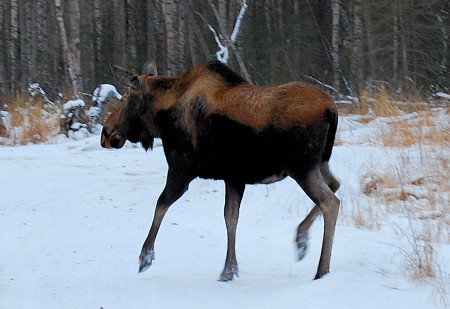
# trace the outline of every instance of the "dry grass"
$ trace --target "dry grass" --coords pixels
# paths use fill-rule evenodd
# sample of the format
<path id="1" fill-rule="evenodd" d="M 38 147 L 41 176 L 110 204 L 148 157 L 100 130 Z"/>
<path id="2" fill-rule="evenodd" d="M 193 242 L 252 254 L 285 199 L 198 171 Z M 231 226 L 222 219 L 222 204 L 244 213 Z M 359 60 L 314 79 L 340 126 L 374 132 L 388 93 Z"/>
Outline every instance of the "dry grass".
<path id="1" fill-rule="evenodd" d="M 8 106 L 9 108 L 9 125 L 6 127 L 8 131 L 7 134 L 9 137 L 8 141 L 14 145 L 23 145 L 29 143 L 53 143 L 57 134 L 59 133 L 60 110 L 48 103 L 44 97 L 40 96 L 29 97 L 21 95 L 10 98 Z"/>
<path id="2" fill-rule="evenodd" d="M 401 94 L 393 96 L 382 90 L 375 90 L 371 98 L 367 93 L 363 93 L 354 107 L 353 113 L 361 116 L 360 123 L 367 125 L 372 133 L 371 143 L 375 145 L 394 148 L 392 152 L 393 156 L 385 160 L 388 166 L 372 163 L 373 166 L 367 166 L 367 173 L 361 178 L 361 191 L 367 198 L 366 202 L 352 207 L 352 219 L 355 226 L 368 229 L 377 229 L 384 223 L 396 225 L 398 218 L 407 218 L 410 226 L 396 227 L 408 239 L 409 247 L 400 249 L 404 257 L 407 274 L 413 279 L 428 283 L 433 287 L 443 304 L 447 304 L 450 275 L 442 271 L 441 262 L 436 255 L 435 245 L 440 242 L 450 244 L 450 215 L 448 204 L 450 189 L 450 158 L 448 158 L 450 141 L 450 124 L 448 120 L 448 105 L 439 107 L 423 103 L 424 99 L 418 94 L 414 100 L 408 100 L 406 96 Z M 389 216 L 396 218 L 391 222 Z"/>

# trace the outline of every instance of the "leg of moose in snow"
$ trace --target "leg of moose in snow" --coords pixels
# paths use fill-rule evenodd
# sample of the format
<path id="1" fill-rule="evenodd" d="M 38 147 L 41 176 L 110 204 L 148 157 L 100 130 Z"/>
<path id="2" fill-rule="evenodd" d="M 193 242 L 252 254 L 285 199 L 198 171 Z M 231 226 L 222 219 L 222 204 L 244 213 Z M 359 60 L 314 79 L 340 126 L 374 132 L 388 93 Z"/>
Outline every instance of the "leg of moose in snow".
<path id="1" fill-rule="evenodd" d="M 165 187 L 158 199 L 152 224 L 148 235 L 144 243 L 139 259 L 140 266 L 138 272 L 142 272 L 148 269 L 151 265 L 155 257 L 154 250 L 154 245 L 157 234 L 163 219 L 169 207 L 185 193 L 192 178 L 184 177 L 182 175 L 173 173 L 173 171 L 169 170 Z"/>
<path id="2" fill-rule="evenodd" d="M 234 275 L 238 276 L 238 266 L 236 258 L 235 249 L 236 231 L 239 215 L 239 211 L 240 205 L 243 195 L 245 188 L 245 184 L 235 184 L 225 181 L 226 188 L 225 201 L 224 214 L 226 225 L 227 231 L 228 243 L 227 254 L 225 264 L 223 271 L 219 279 L 221 281 L 228 281 L 232 280 Z"/>
<path id="3" fill-rule="evenodd" d="M 308 215 L 300 224 L 298 228 L 296 240 L 298 251 L 298 261 L 302 260 L 306 254 L 308 243 L 308 231 L 312 224 L 320 213 L 320 208 L 316 204 Z M 335 192 L 339 189 L 340 185 L 338 181 L 334 177 L 329 170 L 328 161 L 325 161 L 320 164 L 320 171 L 324 180 L 332 191 Z"/>
<path id="4" fill-rule="evenodd" d="M 318 279 L 329 272 L 330 260 L 335 229 L 340 203 L 339 199 L 337 198 L 324 179 L 319 168 L 316 168 L 312 170 L 304 177 L 296 179 L 296 180 L 305 192 L 313 201 L 316 205 L 312 211 L 317 212 L 317 208 L 322 212 L 324 219 L 324 231 L 321 255 L 320 258 L 318 268 L 315 279 Z"/>

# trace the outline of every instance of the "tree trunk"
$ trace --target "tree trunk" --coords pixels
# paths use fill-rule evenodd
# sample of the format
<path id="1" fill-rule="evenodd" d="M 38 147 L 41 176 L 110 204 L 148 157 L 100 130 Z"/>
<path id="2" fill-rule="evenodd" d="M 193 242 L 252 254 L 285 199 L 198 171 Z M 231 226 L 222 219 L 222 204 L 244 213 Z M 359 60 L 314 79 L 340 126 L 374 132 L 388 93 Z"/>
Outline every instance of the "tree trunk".
<path id="1" fill-rule="evenodd" d="M 113 10 L 114 14 L 113 21 L 113 44 L 112 59 L 113 63 L 122 66 L 126 66 L 127 62 L 125 58 L 128 53 L 126 49 L 126 36 L 125 38 L 126 28 L 125 7 L 124 0 L 113 0 Z"/>
<path id="2" fill-rule="evenodd" d="M 126 27 L 126 45 L 128 48 L 128 54 L 130 59 L 127 61 L 129 65 L 130 64 L 135 65 L 136 63 L 137 58 L 136 35 L 136 31 L 133 24 L 134 20 L 133 12 L 135 11 L 133 5 L 134 1 L 128 0 L 126 0 L 126 23 L 125 21 Z"/>
<path id="3" fill-rule="evenodd" d="M 75 87 L 76 97 L 80 97 L 82 93 L 83 89 L 82 77 L 81 72 L 81 67 L 80 30 L 80 17 L 79 0 L 72 0 L 67 2 L 68 4 L 68 15 L 69 27 L 68 31 L 69 35 L 69 48 L 72 55 L 72 61 L 73 69 L 75 77 Z"/>
<path id="4" fill-rule="evenodd" d="M 49 59 L 48 55 L 49 51 L 48 41 L 47 20 L 49 19 L 49 15 L 46 9 L 46 0 L 37 0 L 36 5 L 37 6 L 36 11 L 38 17 L 36 27 L 36 49 L 38 54 L 36 61 L 36 68 L 40 77 L 44 76 L 43 72 L 50 67 Z"/>
<path id="5" fill-rule="evenodd" d="M 273 4 L 273 0 L 265 0 L 264 7 L 265 25 L 267 33 L 267 37 L 268 43 L 267 48 L 272 48 L 270 47 L 275 46 L 274 37 L 271 33 L 274 33 L 272 21 L 273 21 L 272 12 Z M 277 74 L 277 67 L 276 54 L 273 50 L 273 52 L 268 51 L 269 60 L 270 74 L 267 78 L 270 85 L 274 83 L 274 78 Z"/>
<path id="6" fill-rule="evenodd" d="M 164 18 L 164 22 L 166 31 L 167 65 L 167 75 L 172 76 L 179 72 L 176 72 L 177 66 L 176 62 L 177 50 L 177 23 L 176 25 L 177 17 L 177 6 L 174 0 L 162 0 L 162 6 Z"/>
<path id="7" fill-rule="evenodd" d="M 77 16 L 70 16 L 73 14 L 78 15 L 78 22 L 79 18 L 78 1 L 70 1 L 72 10 L 68 10 L 72 13 L 69 15 L 69 30 L 75 31 L 72 34 L 72 40 L 69 41 L 68 35 L 66 30 L 66 26 L 64 22 L 61 4 L 61 0 L 55 0 L 56 14 L 60 32 L 61 40 L 65 55 L 65 60 L 69 76 L 71 87 L 71 96 L 75 98 L 79 98 L 81 94 L 82 88 L 80 74 L 80 53 L 77 46 L 79 42 L 79 27 L 74 19 Z M 78 30 L 72 28 L 76 28 L 78 26 Z"/>
<path id="8" fill-rule="evenodd" d="M 442 86 L 446 85 L 446 78 L 448 73 L 447 68 L 447 67 L 449 52 L 448 44 L 449 44 L 447 28 L 445 26 L 445 24 L 443 18 L 439 15 L 435 16 L 437 17 L 438 22 L 441 29 L 442 39 L 442 55 L 440 65 L 440 69 L 439 80 L 440 86 Z"/>
<path id="9" fill-rule="evenodd" d="M 18 90 L 19 76 L 19 48 L 20 44 L 19 39 L 19 15 L 18 0 L 11 0 L 10 13 L 10 30 L 9 53 L 9 62 L 11 81 L 10 86 L 11 84 L 11 89 L 13 93 Z"/>
<path id="10" fill-rule="evenodd" d="M 83 89 L 88 89 L 92 87 L 90 85 L 94 84 L 95 78 L 95 62 L 96 40 L 92 39 L 95 34 L 95 4 L 91 1 L 80 1 L 80 12 L 84 12 L 83 17 L 80 21 L 80 26 L 83 30 L 80 34 L 80 40 L 84 43 L 78 45 L 81 53 L 81 59 L 82 59 L 80 67 L 81 69 Z"/>
<path id="11" fill-rule="evenodd" d="M 4 99 L 8 96 L 8 89 L 6 68 L 7 58 L 4 52 L 0 56 L 0 101 Z M 0 35 L 2 36 L 0 39 L 0 50 L 7 52 L 7 48 L 5 42 L 6 42 L 5 38 L 7 35 L 6 29 L 0 31 Z M 6 20 L 5 16 L 6 12 L 5 8 L 5 4 L 2 0 L 0 3 L 0 25 L 6 25 L 5 20 Z M 3 104 L 0 104 L 0 112 L 3 108 Z M 2 119 L 0 116 L 0 121 Z"/>
<path id="12" fill-rule="evenodd" d="M 102 48 L 103 26 L 102 5 L 102 1 L 100 0 L 94 0 L 94 8 L 93 6 L 94 14 L 94 23 L 95 45 L 95 61 L 96 65 L 100 61 L 101 57 L 100 58 Z"/>
<path id="13" fill-rule="evenodd" d="M 180 1 L 177 5 L 177 26 L 178 32 L 177 39 L 178 37 L 177 48 L 178 54 L 176 58 L 176 62 L 175 69 L 178 74 L 186 70 L 188 66 L 187 62 L 189 50 L 186 45 L 187 41 L 187 29 L 186 16 L 188 16 L 187 11 L 187 5 L 185 1 Z"/>
<path id="14" fill-rule="evenodd" d="M 156 22 L 156 17 L 155 6 L 154 2 L 149 1 L 148 3 L 147 1 L 147 13 L 146 11 L 147 19 L 146 41 L 147 55 L 147 60 L 155 61 L 156 63 L 157 55 L 157 51 L 156 53 L 157 48 L 156 39 L 157 35 Z"/>
<path id="15" fill-rule="evenodd" d="M 399 1 L 400 5 L 399 6 L 398 14 L 399 18 L 400 36 L 400 40 L 402 57 L 402 76 L 400 76 L 400 84 L 403 84 L 406 91 L 407 92 L 409 92 L 409 83 L 407 80 L 410 76 L 408 68 L 408 63 L 407 40 L 407 36 L 406 32 L 404 19 L 403 14 L 403 6 L 401 5 L 401 1 Z"/>
<path id="16" fill-rule="evenodd" d="M 332 18 L 332 47 L 333 81 L 333 87 L 340 93 L 340 77 L 341 73 L 340 64 L 340 36 L 339 32 L 340 18 L 340 5 L 339 0 L 331 0 Z"/>
<path id="17" fill-rule="evenodd" d="M 393 80 L 396 81 L 398 80 L 398 66 L 399 44 L 399 37 L 398 16 L 398 0 L 395 0 L 393 6 L 393 19 L 394 17 L 393 24 Z"/>
<path id="18" fill-rule="evenodd" d="M 372 30 L 373 25 L 371 17 L 371 14 L 366 8 L 364 14 L 365 16 L 365 21 L 366 37 L 368 49 L 369 70 L 370 72 L 368 79 L 369 85 L 372 85 L 376 77 L 376 69 L 375 46 L 375 41 Z"/>
<path id="19" fill-rule="evenodd" d="M 352 52 L 351 69 L 353 73 L 356 78 L 355 82 L 357 93 L 360 94 L 363 89 L 364 76 L 363 53 L 363 28 L 361 16 L 361 0 L 356 0 L 354 8 L 353 37 Z"/>

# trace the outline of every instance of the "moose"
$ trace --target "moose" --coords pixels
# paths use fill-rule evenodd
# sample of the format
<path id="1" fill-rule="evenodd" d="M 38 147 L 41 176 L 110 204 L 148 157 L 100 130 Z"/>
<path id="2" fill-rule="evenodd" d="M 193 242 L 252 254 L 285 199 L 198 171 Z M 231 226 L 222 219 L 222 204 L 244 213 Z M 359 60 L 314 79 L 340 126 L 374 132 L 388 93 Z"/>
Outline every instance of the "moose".
<path id="1" fill-rule="evenodd" d="M 153 221 L 139 257 L 139 273 L 150 267 L 155 257 L 154 247 L 157 234 L 163 219 L 170 206 L 186 192 L 191 181 L 198 177 L 206 179 L 225 180 L 225 199 L 224 214 L 227 233 L 227 253 L 224 267 L 219 280 L 228 281 L 239 275 L 235 250 L 236 228 L 238 223 L 240 204 L 247 184 L 269 184 L 289 176 L 293 178 L 315 204 L 312 210 L 298 226 L 295 239 L 298 260 L 304 258 L 308 244 L 308 230 L 316 218 L 322 213 L 324 221 L 324 231 L 321 253 L 315 279 L 320 278 L 329 272 L 331 252 L 340 203 L 335 194 L 340 185 L 330 171 L 328 162 L 331 156 L 338 122 L 337 108 L 330 95 L 317 87 L 303 82 L 292 82 L 275 86 L 258 86 L 249 84 L 237 73 L 218 61 L 211 61 L 194 67 L 176 77 L 158 76 L 156 71 L 137 76 L 118 66 L 111 65 L 112 73 L 128 88 L 116 110 L 105 121 L 101 136 L 101 147 L 121 149 L 127 140 L 133 143 L 140 143 L 146 151 L 153 147 L 154 138 L 161 139 L 168 166 L 166 184 L 157 201 Z"/>

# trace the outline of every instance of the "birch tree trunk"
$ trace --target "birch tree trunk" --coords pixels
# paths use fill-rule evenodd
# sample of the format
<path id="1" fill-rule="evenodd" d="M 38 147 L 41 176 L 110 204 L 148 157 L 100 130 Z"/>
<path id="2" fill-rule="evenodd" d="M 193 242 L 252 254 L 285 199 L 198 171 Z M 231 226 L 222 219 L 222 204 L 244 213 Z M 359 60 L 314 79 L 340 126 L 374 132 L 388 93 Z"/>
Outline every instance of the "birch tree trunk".
<path id="1" fill-rule="evenodd" d="M 163 0 L 162 3 L 162 7 L 164 18 L 164 22 L 166 30 L 166 40 L 167 58 L 167 75 L 172 76 L 176 74 L 176 62 L 175 58 L 177 54 L 177 27 L 176 23 L 177 19 L 177 12 L 176 10 L 177 6 L 174 0 Z"/>
<path id="2" fill-rule="evenodd" d="M 332 18 L 332 56 L 333 78 L 333 86 L 339 93 L 340 89 L 340 77 L 341 73 L 340 64 L 340 36 L 339 32 L 340 20 L 340 5 L 339 0 L 331 0 Z"/>
<path id="3" fill-rule="evenodd" d="M 81 94 L 82 88 L 80 77 L 80 53 L 77 46 L 79 42 L 79 30 L 73 29 L 76 25 L 76 22 L 74 20 L 70 20 L 71 26 L 68 28 L 76 33 L 72 33 L 73 40 L 69 41 L 66 29 L 66 26 L 64 22 L 62 9 L 61 4 L 61 0 L 55 0 L 55 4 L 57 20 L 59 26 L 61 41 L 64 51 L 65 65 L 67 66 L 67 70 L 69 74 L 70 83 L 72 88 L 71 93 L 72 97 L 79 98 Z M 73 14 L 77 14 L 78 2 L 74 0 L 70 2 L 72 6 L 72 10 L 75 10 L 75 13 L 70 10 Z M 78 11 L 78 22 L 79 20 L 79 9 Z M 72 17 L 68 19 L 72 19 Z"/>

